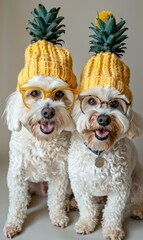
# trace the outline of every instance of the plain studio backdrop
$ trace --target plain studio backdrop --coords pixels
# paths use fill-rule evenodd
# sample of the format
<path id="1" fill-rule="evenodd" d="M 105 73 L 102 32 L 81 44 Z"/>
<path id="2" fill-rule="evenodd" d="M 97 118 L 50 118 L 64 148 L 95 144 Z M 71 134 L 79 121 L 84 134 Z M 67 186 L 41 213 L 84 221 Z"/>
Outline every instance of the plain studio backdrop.
<path id="1" fill-rule="evenodd" d="M 134 110 L 143 115 L 143 31 L 143 0 L 89 0 L 88 1 L 84 0 L 41 0 L 40 2 L 37 0 L 0 0 L 0 74 L 1 78 L 0 81 L 1 85 L 0 92 L 0 116 L 3 112 L 5 107 L 5 102 L 8 95 L 16 90 L 17 78 L 18 74 L 24 65 L 24 53 L 26 48 L 30 42 L 30 37 L 25 29 L 29 18 L 32 19 L 30 12 L 40 3 L 44 4 L 47 9 L 54 7 L 61 7 L 59 15 L 66 17 L 63 22 L 66 26 L 66 33 L 62 37 L 65 41 L 64 47 L 71 51 L 73 62 L 74 71 L 77 77 L 79 83 L 80 75 L 83 66 L 87 61 L 91 55 L 89 52 L 89 36 L 92 32 L 89 28 L 90 23 L 94 21 L 97 11 L 107 10 L 112 12 L 118 21 L 122 18 L 126 20 L 126 25 L 129 29 L 127 32 L 128 38 L 126 41 L 127 45 L 127 49 L 122 59 L 131 69 L 130 87 L 133 93 L 133 106 Z M 0 186 L 1 190 L 0 197 L 0 226 L 2 229 L 6 216 L 8 204 L 8 199 L 6 183 L 6 175 L 8 163 L 8 146 L 10 133 L 8 131 L 3 119 L 0 123 Z M 72 226 L 64 230 L 60 230 L 54 227 L 51 228 L 50 233 L 51 239 L 57 240 L 66 239 L 77 239 L 95 239 L 97 235 L 95 233 L 83 238 L 77 235 L 73 230 L 75 220 L 73 215 Z M 45 234 L 42 239 L 47 239 L 49 238 L 46 222 L 48 218 L 45 212 L 43 217 L 41 212 L 41 216 L 34 221 L 27 225 L 23 234 L 17 238 L 27 240 L 29 236 L 37 238 L 38 236 L 36 233 L 36 225 L 45 220 L 45 222 L 41 223 L 41 231 L 47 231 L 47 235 Z M 127 230 L 130 240 L 136 238 L 141 240 L 138 234 L 143 234 L 141 223 L 137 223 L 130 220 L 128 224 Z M 138 139 L 134 141 L 138 149 L 140 162 L 143 164 L 143 135 Z M 101 232 L 101 228 L 99 228 L 99 232 L 98 239 L 103 239 Z M 59 236 L 56 239 L 55 235 L 51 235 L 57 231 Z M 59 237 L 61 236 L 66 236 L 68 230 L 70 233 L 68 237 Z M 4 239 L 3 235 L 0 235 L 0 240 Z M 42 227 L 45 223 L 45 227 L 43 230 Z M 51 226 L 50 222 L 47 223 Z"/>

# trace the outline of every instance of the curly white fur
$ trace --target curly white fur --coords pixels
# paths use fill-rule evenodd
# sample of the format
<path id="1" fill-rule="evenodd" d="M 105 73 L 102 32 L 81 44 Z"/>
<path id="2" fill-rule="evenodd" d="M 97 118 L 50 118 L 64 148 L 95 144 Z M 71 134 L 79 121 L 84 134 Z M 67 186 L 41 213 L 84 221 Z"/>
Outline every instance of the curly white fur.
<path id="1" fill-rule="evenodd" d="M 37 183 L 42 182 L 48 182 L 48 198 L 47 202 L 49 209 L 50 218 L 53 224 L 62 227 L 66 227 L 68 223 L 68 218 L 65 211 L 65 200 L 68 182 L 67 165 L 67 155 L 71 133 L 66 131 L 73 131 L 74 125 L 70 115 L 70 112 L 66 110 L 64 103 L 60 101 L 53 101 L 49 99 L 37 101 L 29 110 L 24 106 L 20 92 L 17 91 L 12 94 L 8 102 L 6 110 L 8 128 L 12 131 L 10 142 L 10 150 L 9 154 L 10 160 L 8 174 L 7 178 L 9 191 L 9 208 L 8 215 L 4 230 L 6 236 L 10 238 L 14 236 L 22 230 L 22 226 L 26 217 L 26 211 L 29 200 L 28 183 L 33 182 Z M 53 132 L 49 134 L 44 134 L 40 129 L 39 121 L 43 118 L 41 115 L 41 111 L 47 104 L 51 107 L 55 109 L 55 115 L 53 118 L 55 123 Z M 58 87 L 65 87 L 67 84 L 61 80 L 53 77 L 47 77 L 37 76 L 32 79 L 24 86 L 37 86 L 42 87 L 45 89 L 54 89 Z"/>
<path id="2" fill-rule="evenodd" d="M 99 210 L 99 206 L 92 201 L 95 196 L 107 196 L 107 201 L 103 213 L 103 220 L 102 224 L 104 237 L 109 240 L 120 240 L 124 238 L 125 234 L 122 227 L 123 213 L 131 192 L 132 216 L 142 219 L 143 217 L 143 178 L 140 176 L 143 175 L 143 170 L 139 164 L 138 159 L 137 152 L 133 144 L 126 136 L 134 137 L 139 135 L 142 131 L 143 119 L 132 110 L 130 105 L 125 116 L 119 109 L 111 109 L 105 105 L 88 111 L 84 114 L 81 110 L 78 99 L 73 110 L 73 115 L 78 131 L 73 134 L 71 141 L 71 146 L 69 152 L 68 164 L 69 164 L 68 170 L 72 188 L 80 211 L 80 217 L 75 226 L 76 232 L 85 234 L 93 232 L 98 222 Z M 118 91 L 113 88 L 103 88 L 99 86 L 97 88 L 93 89 L 86 93 L 88 95 L 96 95 L 103 101 L 108 101 L 111 99 L 119 97 L 125 99 L 125 96 L 121 95 Z M 97 117 L 102 114 L 107 115 L 111 117 L 111 123 L 104 128 L 110 130 L 108 139 L 101 141 L 96 138 L 95 133 L 100 126 L 97 122 Z M 98 156 L 89 149 L 90 148 L 93 150 L 102 150 L 101 156 L 105 159 L 104 164 L 101 168 L 96 167 L 95 163 Z"/>

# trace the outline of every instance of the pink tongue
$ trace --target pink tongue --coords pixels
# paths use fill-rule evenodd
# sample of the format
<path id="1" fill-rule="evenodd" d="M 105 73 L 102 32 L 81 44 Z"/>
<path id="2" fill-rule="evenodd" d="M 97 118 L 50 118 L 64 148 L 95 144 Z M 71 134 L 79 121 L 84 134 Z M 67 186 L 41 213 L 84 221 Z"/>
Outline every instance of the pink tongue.
<path id="1" fill-rule="evenodd" d="M 54 129 L 54 123 L 48 122 L 45 123 L 41 125 L 41 126 L 44 131 L 45 132 L 49 133 L 50 132 Z"/>
<path id="2" fill-rule="evenodd" d="M 96 133 L 99 137 L 103 138 L 107 136 L 109 133 L 109 131 L 102 131 L 104 132 L 97 130 Z"/>

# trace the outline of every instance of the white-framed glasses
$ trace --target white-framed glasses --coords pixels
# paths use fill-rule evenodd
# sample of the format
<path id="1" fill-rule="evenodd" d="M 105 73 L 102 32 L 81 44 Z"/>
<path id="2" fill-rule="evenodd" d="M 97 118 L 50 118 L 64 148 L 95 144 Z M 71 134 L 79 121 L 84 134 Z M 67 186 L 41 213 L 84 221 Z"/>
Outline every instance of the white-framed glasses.
<path id="1" fill-rule="evenodd" d="M 36 86 L 30 86 L 28 87 L 22 87 L 20 88 L 20 92 L 21 92 L 24 105 L 29 109 L 31 108 L 32 104 L 40 100 L 44 100 L 47 98 L 49 98 L 53 100 L 54 101 L 62 101 L 65 105 L 67 109 L 73 108 L 72 107 L 75 101 L 77 93 L 77 90 L 66 87 L 57 88 L 53 90 L 46 90 L 40 87 Z"/>
<path id="2" fill-rule="evenodd" d="M 94 95 L 79 95 L 78 98 L 80 102 L 80 107 L 82 112 L 85 114 L 90 110 L 95 110 L 93 109 L 101 108 L 103 104 L 107 105 L 105 106 L 111 109 L 116 109 L 120 110 L 125 116 L 127 113 L 128 108 L 130 104 L 125 100 L 121 98 L 115 98 L 111 99 L 108 101 L 103 101 L 98 97 Z"/>

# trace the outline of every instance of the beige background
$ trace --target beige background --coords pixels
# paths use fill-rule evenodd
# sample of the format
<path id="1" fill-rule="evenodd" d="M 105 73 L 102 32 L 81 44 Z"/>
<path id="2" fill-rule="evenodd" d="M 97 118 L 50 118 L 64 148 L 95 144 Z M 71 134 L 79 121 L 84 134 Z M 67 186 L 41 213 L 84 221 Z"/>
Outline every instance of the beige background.
<path id="1" fill-rule="evenodd" d="M 143 0 L 81 0 L 41 0 L 40 2 L 44 4 L 48 8 L 61 6 L 60 14 L 65 17 L 64 23 L 66 24 L 66 33 L 63 37 L 65 41 L 64 47 L 68 48 L 71 52 L 73 57 L 74 69 L 79 80 L 79 78 L 82 67 L 90 56 L 88 52 L 89 48 L 89 39 L 88 37 L 91 32 L 88 28 L 91 21 L 93 21 L 97 11 L 106 10 L 112 11 L 118 20 L 122 17 L 122 18 L 126 19 L 126 25 L 129 29 L 127 33 L 129 37 L 127 40 L 127 49 L 123 59 L 131 69 L 131 88 L 133 92 L 134 100 L 133 106 L 135 110 L 143 115 L 143 59 L 142 61 L 143 53 Z M 30 13 L 31 10 L 38 5 L 39 1 L 37 0 L 0 0 L 0 74 L 1 78 L 0 81 L 1 85 L 0 102 L 0 116 L 4 110 L 5 101 L 8 95 L 16 89 L 17 76 L 24 63 L 24 52 L 30 41 L 28 34 L 25 29 L 27 20 L 31 18 Z M 4 126 L 3 120 L 0 123 L 0 159 L 1 163 L 0 172 L 0 186 L 2 189 L 2 196 L 0 193 L 0 204 L 2 215 L 0 213 L 0 223 L 3 225 L 6 216 L 7 204 L 6 175 L 8 160 L 8 145 L 9 133 L 6 126 Z M 140 224 L 138 224 L 136 230 L 134 230 L 135 223 L 130 222 L 127 228 L 132 228 L 132 233 L 129 238 L 130 240 L 136 238 L 140 240 L 138 233 L 143 233 L 143 231 Z M 143 164 L 143 136 L 135 141 L 139 154 L 140 160 Z M 78 239 L 77 234 L 70 232 L 71 239 Z M 33 233 L 33 229 L 36 234 L 36 227 L 31 226 L 31 230 L 34 235 L 29 236 L 37 236 Z M 98 239 L 103 239 L 101 234 L 99 231 Z M 85 239 L 93 239 L 91 235 Z M 27 239 L 20 236 L 20 238 L 25 240 Z M 58 234 L 62 233 L 58 229 Z M 56 239 L 60 240 L 60 236 Z M 48 239 L 44 237 L 40 239 Z M 136 234 L 137 228 L 139 229 Z M 1 236 L 0 239 L 4 239 Z"/>

